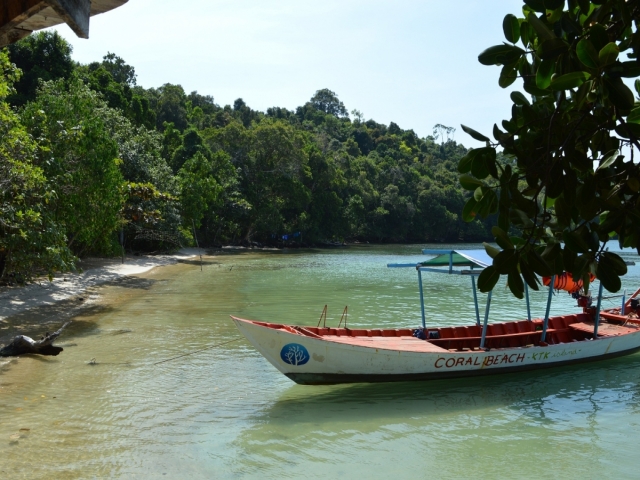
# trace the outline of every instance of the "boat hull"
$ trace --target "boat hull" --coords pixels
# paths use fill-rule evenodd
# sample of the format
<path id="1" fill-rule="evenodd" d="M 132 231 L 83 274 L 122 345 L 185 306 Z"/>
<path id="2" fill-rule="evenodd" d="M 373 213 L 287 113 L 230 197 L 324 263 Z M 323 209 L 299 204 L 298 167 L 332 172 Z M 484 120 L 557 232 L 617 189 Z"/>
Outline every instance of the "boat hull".
<path id="1" fill-rule="evenodd" d="M 297 383 L 311 385 L 366 382 L 389 382 L 442 379 L 478 376 L 534 370 L 603 360 L 633 353 L 640 350 L 640 330 L 628 334 L 552 345 L 494 349 L 490 351 L 452 351 L 436 347 L 430 348 L 431 351 L 413 351 L 408 347 L 391 348 L 391 345 L 413 345 L 417 338 L 393 339 L 393 343 L 382 338 L 370 340 L 371 346 L 356 345 L 302 335 L 288 329 L 269 328 L 260 323 L 232 317 L 238 328 L 262 355 L 281 372 Z M 429 342 L 420 341 L 423 346 Z"/>

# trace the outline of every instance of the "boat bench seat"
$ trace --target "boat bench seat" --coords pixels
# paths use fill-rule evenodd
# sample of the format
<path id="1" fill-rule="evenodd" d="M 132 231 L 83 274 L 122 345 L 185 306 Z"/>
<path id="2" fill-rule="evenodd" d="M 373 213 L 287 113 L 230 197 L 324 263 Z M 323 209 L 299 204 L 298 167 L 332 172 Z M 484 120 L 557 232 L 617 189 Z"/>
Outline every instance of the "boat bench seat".
<path id="1" fill-rule="evenodd" d="M 493 335 L 486 334 L 485 343 L 485 348 L 497 348 L 520 347 L 529 344 L 534 344 L 539 343 L 542 332 L 541 330 L 525 332 Z M 478 347 L 481 340 L 481 335 L 474 337 L 462 337 L 450 338 L 430 339 L 429 342 L 447 349 L 461 349 Z M 547 340 L 550 343 L 570 343 L 573 339 L 570 329 L 550 329 L 547 330 Z M 490 325 L 495 326 L 496 324 Z"/>
<path id="2" fill-rule="evenodd" d="M 308 331 L 316 335 L 323 336 L 335 336 L 358 337 L 404 337 L 413 335 L 413 329 L 357 329 L 341 328 L 319 327 L 303 327 Z"/>
<path id="3" fill-rule="evenodd" d="M 624 324 L 633 324 L 640 325 L 640 320 L 635 318 L 630 318 L 625 315 L 616 314 L 602 311 L 600 313 L 600 317 L 607 320 Z"/>
<path id="4" fill-rule="evenodd" d="M 616 325 L 600 324 L 598 331 L 598 337 L 606 337 L 615 336 L 620 334 L 623 332 L 617 332 L 614 330 L 622 330 L 623 327 L 620 327 Z M 594 325 L 586 323 L 577 323 L 570 325 L 572 329 L 591 334 L 593 334 L 594 330 Z"/>

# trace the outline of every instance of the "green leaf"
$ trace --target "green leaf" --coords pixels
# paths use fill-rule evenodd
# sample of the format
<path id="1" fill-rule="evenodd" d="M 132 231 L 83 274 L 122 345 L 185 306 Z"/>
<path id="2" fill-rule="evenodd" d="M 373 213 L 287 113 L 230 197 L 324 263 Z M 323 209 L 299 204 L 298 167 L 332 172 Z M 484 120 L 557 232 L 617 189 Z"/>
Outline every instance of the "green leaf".
<path id="1" fill-rule="evenodd" d="M 585 253 L 589 251 L 589 246 L 584 240 L 578 233 L 574 232 L 565 231 L 563 234 L 563 239 L 565 246 L 571 250 L 576 253 Z"/>
<path id="2" fill-rule="evenodd" d="M 476 215 L 476 211 L 477 203 L 475 199 L 472 196 L 465 204 L 463 208 L 462 217 L 465 222 L 469 222 L 475 219 Z"/>
<path id="3" fill-rule="evenodd" d="M 470 128 L 464 125 L 461 125 L 463 131 L 470 135 L 473 138 L 479 141 L 488 142 L 491 140 L 489 138 Z"/>
<path id="4" fill-rule="evenodd" d="M 605 266 L 613 271 L 620 276 L 624 275 L 628 272 L 627 266 L 623 259 L 618 255 L 612 252 L 603 252 L 600 259 L 600 263 L 604 262 Z"/>
<path id="5" fill-rule="evenodd" d="M 500 250 L 485 242 L 483 242 L 483 245 L 488 255 L 493 259 L 500 253 Z"/>
<path id="6" fill-rule="evenodd" d="M 610 292 L 614 293 L 620 290 L 621 286 L 621 282 L 619 276 L 604 263 L 602 261 L 598 263 L 596 271 L 596 275 L 598 279 L 602 284 L 604 288 Z"/>
<path id="7" fill-rule="evenodd" d="M 514 246 L 506 232 L 497 226 L 493 226 L 491 231 L 499 246 L 505 250 L 514 248 Z"/>
<path id="8" fill-rule="evenodd" d="M 458 169 L 459 173 L 466 173 L 470 171 L 473 160 L 478 153 L 477 150 L 479 149 L 470 149 L 467 153 L 458 163 Z"/>
<path id="9" fill-rule="evenodd" d="M 605 83 L 609 96 L 609 100 L 618 108 L 624 111 L 629 111 L 634 107 L 635 99 L 633 93 L 624 83 L 620 78 L 611 78 L 605 77 Z"/>
<path id="10" fill-rule="evenodd" d="M 529 23 L 535 30 L 542 41 L 548 40 L 557 39 L 554 33 L 549 29 L 545 23 L 541 20 L 533 13 L 528 13 L 530 14 L 526 16 Z M 547 11 L 545 9 L 543 12 Z"/>
<path id="11" fill-rule="evenodd" d="M 562 194 L 564 187 L 563 167 L 560 161 L 555 161 L 552 165 L 549 174 L 549 180 L 547 184 L 546 190 L 547 196 L 553 199 L 557 198 Z"/>
<path id="12" fill-rule="evenodd" d="M 561 8 L 560 10 L 562 13 L 561 20 L 560 18 L 562 30 L 566 33 L 571 34 L 578 36 L 582 35 L 582 27 L 578 23 L 575 18 L 567 12 L 563 12 Z"/>
<path id="13" fill-rule="evenodd" d="M 493 190 L 489 189 L 484 189 L 482 199 L 478 203 L 476 209 L 476 213 L 485 219 L 489 215 L 495 213 L 497 210 L 498 204 L 498 200 L 497 196 Z"/>
<path id="14" fill-rule="evenodd" d="M 479 62 L 484 65 L 504 65 L 514 63 L 524 54 L 524 50 L 512 45 L 503 44 L 490 47 L 483 51 L 478 57 Z"/>
<path id="15" fill-rule="evenodd" d="M 637 107 L 632 110 L 631 111 L 627 117 L 626 122 L 629 123 L 640 124 L 640 107 Z"/>
<path id="16" fill-rule="evenodd" d="M 472 175 L 479 179 L 485 179 L 489 174 L 489 170 L 488 170 L 484 155 L 477 155 L 474 159 L 471 167 L 471 171 Z"/>
<path id="17" fill-rule="evenodd" d="M 555 60 L 559 56 L 569 50 L 569 45 L 563 40 L 559 38 L 555 37 L 544 41 L 540 45 L 536 50 L 536 54 L 543 60 Z"/>
<path id="18" fill-rule="evenodd" d="M 481 292 L 486 293 L 490 292 L 494 288 L 500 277 L 500 275 L 493 266 L 489 266 L 484 269 L 481 273 L 478 278 L 478 287 Z"/>
<path id="19" fill-rule="evenodd" d="M 558 223 L 562 226 L 569 226 L 571 219 L 571 208 L 563 195 L 556 199 L 554 206 L 556 216 Z"/>
<path id="20" fill-rule="evenodd" d="M 526 48 L 528 48 L 534 32 L 528 21 L 524 20 L 520 25 L 520 34 L 523 46 Z"/>
<path id="21" fill-rule="evenodd" d="M 513 91 L 510 95 L 510 97 L 514 104 L 519 105 L 530 105 L 530 103 L 528 99 L 527 99 L 525 95 L 518 91 Z"/>
<path id="22" fill-rule="evenodd" d="M 504 17 L 503 24 L 503 29 L 505 37 L 510 43 L 515 43 L 519 40 L 520 36 L 520 27 L 519 22 L 516 16 L 512 14 L 508 14 Z"/>
<path id="23" fill-rule="evenodd" d="M 507 274 L 511 272 L 517 271 L 519 256 L 518 250 L 513 249 L 506 249 L 508 250 L 503 250 L 494 258 L 493 265 L 498 273 L 503 274 Z"/>
<path id="24" fill-rule="evenodd" d="M 556 91 L 571 89 L 579 86 L 591 76 L 586 72 L 580 71 L 578 72 L 574 72 L 552 78 L 550 86 L 551 90 Z"/>
<path id="25" fill-rule="evenodd" d="M 614 63 L 617 59 L 619 54 L 619 49 L 615 42 L 610 42 L 601 49 L 598 54 L 599 62 L 601 66 L 606 66 Z"/>
<path id="26" fill-rule="evenodd" d="M 494 148 L 490 148 L 483 157 L 486 167 L 489 173 L 494 179 L 498 179 L 498 174 L 496 156 L 496 152 Z"/>
<path id="27" fill-rule="evenodd" d="M 632 138 L 630 137 L 640 138 L 640 124 L 634 123 L 626 123 L 628 124 L 623 124 L 615 126 L 615 132 L 623 138 Z"/>
<path id="28" fill-rule="evenodd" d="M 533 222 L 525 212 L 521 210 L 512 208 L 510 211 L 510 220 L 513 224 L 525 229 L 530 228 L 534 226 Z"/>
<path id="29" fill-rule="evenodd" d="M 555 70 L 555 60 L 552 59 L 542 60 L 539 66 L 536 75 L 536 86 L 542 89 L 546 89 L 550 86 L 551 82 L 551 78 Z"/>
<path id="30" fill-rule="evenodd" d="M 545 2 L 542 0 L 524 0 L 524 3 L 530 7 L 535 11 L 537 11 L 543 13 L 545 12 L 547 7 L 545 6 Z"/>
<path id="31" fill-rule="evenodd" d="M 536 274 L 543 276 L 548 276 L 552 274 L 552 269 L 545 259 L 544 259 L 534 250 L 530 250 L 527 258 L 529 266 L 533 269 Z"/>
<path id="32" fill-rule="evenodd" d="M 517 78 L 517 72 L 515 64 L 506 65 L 502 68 L 498 83 L 501 88 L 506 88 L 515 82 Z"/>
<path id="33" fill-rule="evenodd" d="M 576 52 L 579 60 L 586 66 L 594 69 L 598 68 L 599 64 L 599 60 L 598 53 L 589 39 L 584 38 L 579 41 L 576 47 Z"/>
<path id="34" fill-rule="evenodd" d="M 521 275 L 516 271 L 509 272 L 508 277 L 508 286 L 513 295 L 520 299 L 524 298 L 524 285 Z"/>
<path id="35" fill-rule="evenodd" d="M 601 50 L 609 42 L 609 38 L 606 30 L 604 26 L 598 23 L 596 23 L 590 27 L 589 32 L 589 38 L 594 47 L 597 51 Z"/>
<path id="36" fill-rule="evenodd" d="M 587 15 L 589 12 L 591 5 L 590 1 L 588 0 L 577 0 L 578 6 L 579 4 L 580 11 L 582 15 Z"/>
<path id="37" fill-rule="evenodd" d="M 572 273 L 577 277 L 583 277 L 583 275 L 589 273 L 589 266 L 592 258 L 588 255 L 579 255 L 574 260 Z"/>
<path id="38" fill-rule="evenodd" d="M 605 154 L 601 160 L 599 165 L 596 170 L 600 170 L 609 167 L 618 157 L 620 153 L 619 150 L 611 150 Z"/>
<path id="39" fill-rule="evenodd" d="M 521 258 L 519 264 L 521 273 L 528 286 L 537 291 L 539 290 L 539 281 L 536 275 L 526 261 Z"/>
<path id="40" fill-rule="evenodd" d="M 566 271 L 573 272 L 575 268 L 575 263 L 577 259 L 577 254 L 568 248 L 564 248 L 562 252 L 563 262 Z"/>
<path id="41" fill-rule="evenodd" d="M 635 78 L 640 76 L 640 63 L 634 60 L 635 61 L 629 61 L 621 62 L 622 71 L 621 72 L 621 76 L 627 78 Z"/>
<path id="42" fill-rule="evenodd" d="M 476 178 L 468 174 L 462 174 L 459 178 L 460 183 L 462 187 L 466 190 L 474 190 L 479 187 L 484 185 L 484 183 Z"/>
<path id="43" fill-rule="evenodd" d="M 564 8 L 565 0 L 544 0 L 544 4 L 546 9 L 549 10 L 555 10 L 560 8 Z"/>
<path id="44" fill-rule="evenodd" d="M 531 83 L 527 83 L 525 82 L 523 86 L 524 90 L 528 93 L 534 96 L 538 97 L 542 97 L 550 94 L 551 92 L 550 90 L 546 90 L 538 88 L 535 84 Z"/>
<path id="45" fill-rule="evenodd" d="M 560 8 L 557 9 L 547 9 L 546 13 L 546 17 L 547 23 L 551 24 L 552 25 L 561 20 L 563 10 Z"/>

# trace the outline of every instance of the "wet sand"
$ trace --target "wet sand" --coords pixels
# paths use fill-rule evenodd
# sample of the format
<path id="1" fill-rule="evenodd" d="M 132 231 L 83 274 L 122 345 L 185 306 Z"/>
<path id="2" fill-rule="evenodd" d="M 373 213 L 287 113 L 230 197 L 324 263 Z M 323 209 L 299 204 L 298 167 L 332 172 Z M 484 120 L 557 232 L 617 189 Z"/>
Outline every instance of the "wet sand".
<path id="1" fill-rule="evenodd" d="M 0 345 L 8 343 L 16 334 L 35 336 L 57 329 L 67 320 L 80 316 L 90 316 L 108 307 L 108 302 L 104 301 L 102 293 L 105 286 L 132 286 L 144 281 L 140 275 L 156 267 L 191 261 L 206 253 L 204 249 L 186 248 L 170 255 L 146 256 L 126 256 L 123 263 L 122 258 L 88 258 L 79 262 L 79 273 L 57 274 L 52 281 L 44 279 L 24 287 L 5 287 L 0 289 Z"/>

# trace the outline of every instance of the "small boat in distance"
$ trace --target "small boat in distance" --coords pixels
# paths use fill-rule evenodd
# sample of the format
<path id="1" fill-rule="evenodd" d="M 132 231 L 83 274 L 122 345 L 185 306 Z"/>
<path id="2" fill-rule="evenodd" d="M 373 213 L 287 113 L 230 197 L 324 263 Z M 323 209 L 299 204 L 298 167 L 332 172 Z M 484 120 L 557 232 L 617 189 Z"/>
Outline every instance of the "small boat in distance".
<path id="1" fill-rule="evenodd" d="M 453 378 L 532 370 L 601 360 L 629 354 L 640 350 L 640 288 L 628 300 L 623 293 L 620 307 L 601 311 L 602 285 L 594 307 L 590 295 L 574 293 L 581 311 L 574 314 L 549 316 L 553 288 L 549 289 L 545 318 L 531 319 L 528 290 L 526 290 L 527 319 L 488 324 L 491 299 L 491 291 L 487 295 L 484 317 L 481 322 L 475 278 L 492 261 L 484 250 L 423 250 L 424 254 L 436 255 L 432 259 L 416 264 L 391 264 L 387 267 L 414 267 L 418 274 L 422 320 L 422 328 L 382 329 L 354 329 L 319 326 L 298 326 L 249 320 L 231 316 L 238 328 L 260 353 L 281 372 L 297 383 L 310 385 L 365 382 L 383 382 Z M 475 307 L 475 323 L 467 326 L 427 327 L 422 282 L 422 272 L 432 272 L 466 275 L 471 278 Z M 546 285 L 557 286 L 561 283 L 553 277 L 544 281 Z M 453 267 L 467 267 L 460 270 Z"/>

